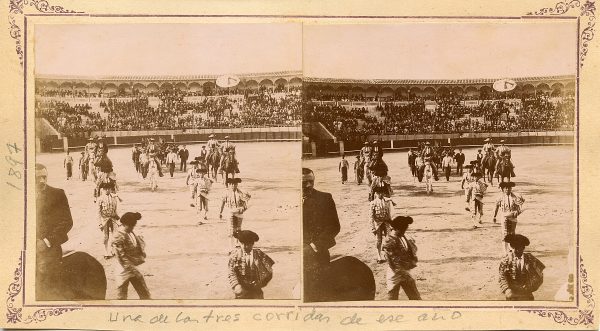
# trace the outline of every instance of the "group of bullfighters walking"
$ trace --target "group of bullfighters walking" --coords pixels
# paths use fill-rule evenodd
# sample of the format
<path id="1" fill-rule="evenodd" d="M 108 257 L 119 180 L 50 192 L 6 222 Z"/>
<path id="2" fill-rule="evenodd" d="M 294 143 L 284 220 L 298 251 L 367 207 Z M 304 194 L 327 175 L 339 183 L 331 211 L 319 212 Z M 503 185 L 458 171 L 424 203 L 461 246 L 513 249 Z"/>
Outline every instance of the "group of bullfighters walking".
<path id="1" fill-rule="evenodd" d="M 511 174 L 506 182 L 502 177 L 499 186 L 503 192 L 496 198 L 492 222 L 502 226 L 502 247 L 504 254 L 499 265 L 499 286 L 507 300 L 534 300 L 533 294 L 543 283 L 544 264 L 529 253 L 524 253 L 524 249 L 530 243 L 528 238 L 516 232 L 517 218 L 523 211 L 524 198 L 512 190 L 516 183 L 509 180 L 514 175 L 510 149 L 501 139 L 501 146 L 495 147 L 489 137 L 483 146 L 484 154 L 479 149 L 477 158 L 463 167 L 468 171 L 462 171 L 465 158 L 461 148 L 457 154 L 451 148 L 441 151 L 442 159 L 441 165 L 448 181 L 451 164 L 457 163 L 457 174 L 462 175 L 461 186 L 465 195 L 465 209 L 470 212 L 474 230 L 482 225 L 483 199 L 488 187 L 484 177 L 484 163 L 490 158 L 509 164 Z M 403 236 L 412 220 L 402 216 L 392 218 L 393 208 L 396 204 L 391 197 L 393 192 L 387 166 L 382 158 L 384 152 L 376 141 L 372 143 L 367 142 L 360 152 L 354 165 L 357 184 L 361 184 L 363 174 L 367 179 L 369 190 L 369 210 L 371 229 L 376 238 L 376 263 L 388 263 L 387 279 L 389 299 L 396 299 L 398 288 L 402 287 L 410 299 L 420 299 L 416 284 L 409 271 L 416 266 L 416 245 L 413 239 Z M 429 164 L 437 181 L 436 151 L 429 142 L 422 143 L 416 152 L 410 149 L 408 157 L 412 175 L 417 177 L 419 171 Z M 350 166 L 343 155 L 338 167 L 342 175 L 342 183 L 347 182 L 347 170 Z M 401 229 L 400 233 L 394 229 Z"/>
<path id="2" fill-rule="evenodd" d="M 137 213 L 118 214 L 118 204 L 123 201 L 118 195 L 118 187 L 112 162 L 108 157 L 108 148 L 104 140 L 97 137 L 90 139 L 81 155 L 79 165 L 82 181 L 87 180 L 88 176 L 94 179 L 94 201 L 97 205 L 99 227 L 104 236 L 104 258 L 108 260 L 118 254 L 120 264 L 123 270 L 118 288 L 118 299 L 126 299 L 128 283 L 132 284 L 141 299 L 150 299 L 150 293 L 142 275 L 136 267 L 145 261 L 145 244 L 142 237 L 133 233 L 133 228 L 142 215 Z M 213 154 L 226 155 L 231 158 L 235 158 L 235 145 L 230 142 L 228 135 L 221 144 L 212 134 L 207 144 L 202 147 L 200 154 L 188 163 L 193 166 L 187 169 L 189 153 L 185 145 L 178 147 L 153 138 L 144 138 L 141 144 L 135 144 L 132 148 L 131 155 L 135 169 L 143 179 L 150 181 L 150 187 L 153 192 L 158 188 L 158 178 L 163 177 L 162 166 L 166 164 L 172 179 L 176 162 L 180 162 L 180 171 L 187 172 L 186 183 L 191 195 L 191 206 L 196 208 L 199 226 L 208 218 L 209 193 L 218 176 L 211 178 L 207 175 Z M 222 219 L 224 213 L 228 218 L 228 233 L 230 248 L 228 270 L 228 280 L 235 297 L 257 299 L 263 298 L 262 288 L 268 284 L 272 277 L 273 260 L 259 249 L 253 247 L 259 236 L 254 231 L 242 230 L 243 213 L 249 208 L 248 202 L 252 195 L 240 190 L 241 178 L 231 178 L 224 180 L 226 191 L 221 198 L 219 218 Z M 73 171 L 73 160 L 68 151 L 63 162 L 67 173 L 67 180 L 71 179 Z M 239 173 L 236 159 L 234 172 Z M 131 256 L 125 257 L 123 251 Z"/>

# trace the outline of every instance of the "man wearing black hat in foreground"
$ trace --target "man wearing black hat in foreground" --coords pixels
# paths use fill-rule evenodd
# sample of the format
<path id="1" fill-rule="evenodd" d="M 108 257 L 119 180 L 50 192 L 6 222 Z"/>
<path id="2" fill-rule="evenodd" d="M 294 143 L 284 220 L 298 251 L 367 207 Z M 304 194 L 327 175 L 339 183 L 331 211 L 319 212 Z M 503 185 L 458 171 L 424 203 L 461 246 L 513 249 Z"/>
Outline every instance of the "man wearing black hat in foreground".
<path id="1" fill-rule="evenodd" d="M 386 280 L 388 292 L 387 294 L 388 300 L 397 300 L 399 295 L 399 289 L 402 288 L 410 300 L 421 300 L 415 281 L 411 275 L 409 270 L 417 266 L 417 247 L 414 240 L 406 237 L 405 233 L 409 225 L 413 223 L 413 218 L 406 216 L 396 216 L 390 223 L 391 229 L 390 233 L 386 238 L 383 247 L 388 264 L 386 275 Z"/>
<path id="2" fill-rule="evenodd" d="M 529 239 L 523 235 L 517 234 L 512 234 L 505 237 L 504 241 L 510 245 L 511 249 L 502 260 L 499 267 L 499 283 L 500 289 L 508 301 L 530 301 L 534 300 L 533 293 L 543 284 L 543 271 L 545 267 L 543 263 L 529 253 L 524 253 L 524 248 L 530 244 Z"/>
<path id="3" fill-rule="evenodd" d="M 142 217 L 140 213 L 125 212 L 121 217 L 120 221 L 123 226 L 118 231 L 112 243 L 112 246 L 116 254 L 120 267 L 120 272 L 118 276 L 118 287 L 117 300 L 123 300 L 127 299 L 127 295 L 129 283 L 131 283 L 138 294 L 140 299 L 150 299 L 150 293 L 142 273 L 138 270 L 138 266 L 144 263 L 146 258 L 145 247 L 145 243 L 142 238 L 134 233 L 133 230 L 137 223 Z"/>
<path id="4" fill-rule="evenodd" d="M 235 232 L 234 237 L 239 240 L 241 247 L 233 250 L 230 255 L 228 266 L 229 270 L 228 275 L 228 279 L 231 287 L 235 294 L 235 299 L 264 299 L 262 288 L 266 286 L 272 278 L 273 275 L 272 266 L 275 262 L 266 254 L 259 249 L 254 247 L 255 242 L 259 240 L 259 236 L 255 232 L 248 230 L 243 230 Z"/>
<path id="5" fill-rule="evenodd" d="M 319 287 L 323 285 L 323 276 L 330 260 L 329 249 L 336 244 L 335 237 L 340 232 L 340 224 L 335 203 L 330 193 L 321 192 L 314 189 L 314 184 L 315 176 L 312 170 L 308 168 L 302 168 L 302 175 L 303 215 L 303 253 L 304 279 L 304 300 L 308 302 L 321 301 L 323 294 Z"/>

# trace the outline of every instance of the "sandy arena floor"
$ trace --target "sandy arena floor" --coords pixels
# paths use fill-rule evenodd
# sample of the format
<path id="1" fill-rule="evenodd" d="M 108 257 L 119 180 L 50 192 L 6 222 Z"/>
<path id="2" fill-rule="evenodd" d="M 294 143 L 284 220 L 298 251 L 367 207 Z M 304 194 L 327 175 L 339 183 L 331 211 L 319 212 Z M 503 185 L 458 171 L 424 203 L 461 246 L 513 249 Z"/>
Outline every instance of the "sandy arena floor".
<path id="1" fill-rule="evenodd" d="M 415 239 L 418 247 L 419 264 L 412 272 L 423 300 L 505 300 L 498 287 L 498 267 L 501 254 L 501 227 L 492 225 L 495 198 L 502 192 L 496 187 L 489 187 L 484 200 L 483 228 L 473 230 L 470 215 L 464 209 L 464 197 L 460 185 L 461 178 L 453 173 L 448 183 L 440 172 L 440 181 L 434 183 L 434 193 L 428 197 L 425 190 L 425 184 L 413 180 L 408 169 L 406 152 L 390 152 L 383 156 L 389 168 L 394 192 L 393 199 L 396 203 L 395 214 L 412 216 L 415 221 L 406 233 Z M 554 300 L 561 287 L 567 283 L 574 263 L 568 255 L 575 245 L 572 240 L 575 226 L 574 215 L 574 193 L 575 175 L 573 146 L 534 146 L 530 147 L 513 147 L 512 152 L 516 175 L 514 180 L 517 184 L 514 190 L 525 198 L 524 213 L 519 217 L 516 231 L 529 237 L 532 244 L 527 248 L 546 265 L 544 285 L 534 294 L 537 300 Z M 386 300 L 385 265 L 376 263 L 375 236 L 370 232 L 369 209 L 367 200 L 368 192 L 366 184 L 359 186 L 352 182 L 342 185 L 338 166 L 339 158 L 303 160 L 303 166 L 313 169 L 316 176 L 315 189 L 332 193 L 336 203 L 342 229 L 336 239 L 338 244 L 331 250 L 332 255 L 353 255 L 368 264 L 374 270 L 377 287 L 376 300 Z M 475 159 L 476 149 L 464 149 L 467 161 Z M 355 156 L 348 156 L 351 166 L 355 160 Z M 407 297 L 401 292 L 401 301 Z M 354 180 L 353 174 L 349 174 L 349 179 Z"/>
<path id="2" fill-rule="evenodd" d="M 169 176 L 167 169 L 163 168 L 166 177 L 160 178 L 158 191 L 152 193 L 148 183 L 135 171 L 131 158 L 131 148 L 112 148 L 109 152 L 120 187 L 120 197 L 124 200 L 118 207 L 119 216 L 127 211 L 140 212 L 143 217 L 134 231 L 144 237 L 147 244 L 147 262 L 141 266 L 153 299 L 230 299 L 234 297 L 227 280 L 227 268 L 229 244 L 227 236 L 228 224 L 217 217 L 224 188 L 222 181 L 214 184 L 209 205 L 209 219 L 204 225 L 198 226 L 195 208 L 190 207 L 191 200 L 189 191 L 185 184 L 186 173 L 178 171 L 179 165 L 172 180 Z M 248 210 L 245 214 L 242 228 L 253 230 L 259 234 L 261 240 L 255 244 L 275 260 L 273 281 L 264 289 L 265 299 L 292 299 L 300 292 L 293 289 L 299 284 L 301 267 L 300 256 L 301 229 L 300 222 L 300 162 L 301 148 L 299 142 L 278 142 L 274 143 L 237 143 L 237 151 L 243 183 L 238 187 L 252 195 Z M 75 225 L 69 234 L 70 240 L 62 246 L 64 250 L 78 250 L 88 252 L 102 262 L 106 270 L 108 281 L 107 299 L 116 299 L 115 267 L 116 259 L 103 260 L 102 234 L 98 227 L 97 208 L 93 201 L 93 182 L 78 180 L 79 171 L 75 169 L 74 180 L 67 181 L 63 163 L 64 154 L 43 154 L 37 156 L 37 162 L 47 165 L 49 173 L 49 185 L 64 189 L 68 197 Z M 188 145 L 191 159 L 200 153 L 201 145 Z M 130 298 L 138 298 L 130 286 Z M 79 153 L 73 151 L 74 160 L 78 163 Z"/>

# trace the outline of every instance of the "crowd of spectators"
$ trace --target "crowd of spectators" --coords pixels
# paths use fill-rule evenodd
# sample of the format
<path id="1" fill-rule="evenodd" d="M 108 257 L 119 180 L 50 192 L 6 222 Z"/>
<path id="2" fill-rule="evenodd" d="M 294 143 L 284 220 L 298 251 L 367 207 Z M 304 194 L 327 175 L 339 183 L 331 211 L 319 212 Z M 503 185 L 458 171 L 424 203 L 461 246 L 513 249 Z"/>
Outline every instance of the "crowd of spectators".
<path id="1" fill-rule="evenodd" d="M 82 136 L 93 131 L 128 131 L 174 129 L 259 127 L 272 126 L 296 126 L 301 124 L 301 89 L 277 87 L 272 89 L 262 88 L 254 93 L 223 95 L 189 99 L 189 93 L 178 90 L 163 91 L 152 97 L 145 95 L 102 99 L 99 103 L 99 109 L 93 113 L 90 104 L 70 106 L 67 101 L 41 99 L 36 102 L 36 116 L 46 118 L 59 132 L 68 136 Z"/>
<path id="2" fill-rule="evenodd" d="M 87 132 L 103 129 L 103 121 L 99 112 L 95 112 L 91 111 L 92 107 L 88 104 L 78 104 L 71 106 L 66 102 L 54 101 L 36 101 L 35 107 L 36 117 L 47 119 L 52 126 L 61 133 L 73 136 L 82 136 Z"/>
<path id="3" fill-rule="evenodd" d="M 467 105 L 464 99 L 458 96 L 439 97 L 434 100 L 417 100 L 400 104 L 391 102 L 381 103 L 369 111 L 365 107 L 358 112 L 353 109 L 348 109 L 336 103 L 327 105 L 309 101 L 305 106 L 304 121 L 319 121 L 341 140 L 360 139 L 367 135 L 405 134 L 455 133 L 478 132 L 508 132 L 550 130 L 572 130 L 574 126 L 575 103 L 573 95 L 552 98 L 547 95 L 526 96 L 522 99 L 480 100 L 474 105 Z"/>

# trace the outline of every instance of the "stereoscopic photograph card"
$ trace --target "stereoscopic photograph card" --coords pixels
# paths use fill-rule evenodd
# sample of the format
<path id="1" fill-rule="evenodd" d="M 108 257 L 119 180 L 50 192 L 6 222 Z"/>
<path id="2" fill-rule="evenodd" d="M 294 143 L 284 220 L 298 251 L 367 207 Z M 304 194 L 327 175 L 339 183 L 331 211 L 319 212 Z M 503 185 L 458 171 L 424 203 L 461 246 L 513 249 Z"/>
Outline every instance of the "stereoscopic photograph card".
<path id="1" fill-rule="evenodd" d="M 489 329 L 597 329 L 598 235 L 594 206 L 598 146 L 596 5 L 594 1 L 458 2 L 232 2 L 126 2 L 11 0 L 3 6 L 5 33 L 1 35 L 4 74 L 1 123 L 3 228 L 1 286 L 6 286 L 2 327 L 123 330 L 248 329 L 300 330 Z"/>

